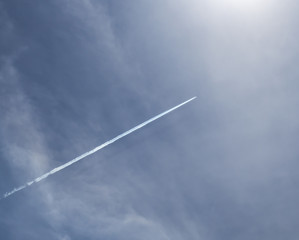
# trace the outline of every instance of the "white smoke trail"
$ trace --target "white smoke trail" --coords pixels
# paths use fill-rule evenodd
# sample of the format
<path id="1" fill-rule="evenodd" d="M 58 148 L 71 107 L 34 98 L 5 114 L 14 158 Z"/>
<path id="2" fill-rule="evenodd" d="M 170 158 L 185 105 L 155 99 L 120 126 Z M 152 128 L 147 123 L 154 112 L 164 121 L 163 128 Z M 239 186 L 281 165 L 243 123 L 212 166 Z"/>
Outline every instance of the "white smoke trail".
<path id="1" fill-rule="evenodd" d="M 106 142 L 87 152 L 62 165 L 38 177 L 32 181 L 28 182 L 24 185 L 17 188 L 15 188 L 11 191 L 4 194 L 4 195 L 0 200 L 6 198 L 19 191 L 31 185 L 40 181 L 57 172 L 62 170 L 67 167 L 77 162 L 94 153 L 105 147 L 122 138 L 126 136 L 152 122 L 171 112 L 189 102 L 195 99 L 197 97 L 194 97 L 190 99 L 166 111 L 144 122 L 125 132 Z"/>

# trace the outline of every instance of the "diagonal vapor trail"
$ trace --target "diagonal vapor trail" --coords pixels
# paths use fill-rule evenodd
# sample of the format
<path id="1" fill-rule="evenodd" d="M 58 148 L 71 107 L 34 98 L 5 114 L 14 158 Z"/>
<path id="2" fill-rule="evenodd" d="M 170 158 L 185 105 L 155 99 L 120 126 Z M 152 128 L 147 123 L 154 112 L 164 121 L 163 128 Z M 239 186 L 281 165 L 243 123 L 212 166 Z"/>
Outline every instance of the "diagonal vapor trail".
<path id="1" fill-rule="evenodd" d="M 123 133 L 104 143 L 85 153 L 62 165 L 53 169 L 50 171 L 21 186 L 17 188 L 15 188 L 11 191 L 4 194 L 4 195 L 0 200 L 1 200 L 8 197 L 17 192 L 33 184 L 33 183 L 37 183 L 44 179 L 45 179 L 50 175 L 62 170 L 67 167 L 77 162 L 107 146 L 124 137 L 139 129 L 152 122 L 173 111 L 191 101 L 195 99 L 197 97 L 194 97 L 190 99 L 166 111 L 138 125 Z"/>

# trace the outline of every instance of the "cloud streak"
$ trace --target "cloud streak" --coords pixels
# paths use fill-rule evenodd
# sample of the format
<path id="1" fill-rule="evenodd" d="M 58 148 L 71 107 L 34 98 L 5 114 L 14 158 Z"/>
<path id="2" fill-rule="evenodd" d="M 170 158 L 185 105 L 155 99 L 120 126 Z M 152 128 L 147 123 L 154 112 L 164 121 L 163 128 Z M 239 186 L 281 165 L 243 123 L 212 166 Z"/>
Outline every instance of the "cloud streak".
<path id="1" fill-rule="evenodd" d="M 0 200 L 1 200 L 8 197 L 17 192 L 35 183 L 37 183 L 51 175 L 56 173 L 66 168 L 79 161 L 111 144 L 120 139 L 126 136 L 143 127 L 152 122 L 173 111 L 193 100 L 197 97 L 194 97 L 170 109 L 159 114 L 140 124 L 121 134 L 89 151 L 83 154 L 64 164 L 60 166 L 55 168 L 48 172 L 21 186 L 17 188 L 15 188 L 11 191 L 4 194 L 4 195 Z"/>

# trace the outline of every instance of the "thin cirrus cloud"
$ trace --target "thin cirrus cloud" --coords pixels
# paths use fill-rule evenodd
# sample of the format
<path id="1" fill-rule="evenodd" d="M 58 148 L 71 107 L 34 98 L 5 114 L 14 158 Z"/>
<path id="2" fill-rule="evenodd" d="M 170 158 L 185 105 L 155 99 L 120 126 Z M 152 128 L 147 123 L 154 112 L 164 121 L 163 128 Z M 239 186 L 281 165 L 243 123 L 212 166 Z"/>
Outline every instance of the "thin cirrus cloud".
<path id="1" fill-rule="evenodd" d="M 143 119 L 157 108 L 179 101 L 182 95 L 189 96 L 197 92 L 201 100 L 199 104 L 190 105 L 191 111 L 175 115 L 166 123 L 175 127 L 164 127 L 165 121 L 149 130 L 144 128 L 142 138 L 137 134 L 90 158 L 105 157 L 103 161 L 82 161 L 79 168 L 73 168 L 36 186 L 32 191 L 43 190 L 43 197 L 25 191 L 21 200 L 17 197 L 7 201 L 1 201 L 2 205 L 13 205 L 2 214 L 4 239 L 32 238 L 33 230 L 36 234 L 71 239 L 209 239 L 270 239 L 293 238 L 298 235 L 298 221 L 297 160 L 298 101 L 297 86 L 298 38 L 297 17 L 298 5 L 289 1 L 186 1 L 171 1 L 149 2 L 132 0 L 124 2 L 114 1 L 54 1 L 43 3 L 35 1 L 24 4 L 8 1 L 3 4 L 12 24 L 10 28 L 16 41 L 8 41 L 13 49 L 22 44 L 24 51 L 12 63 L 19 77 L 17 85 L 27 102 L 28 116 L 25 124 L 33 123 L 26 133 L 31 132 L 41 140 L 37 155 L 34 148 L 36 140 L 27 138 L 27 145 L 32 151 L 20 151 L 20 147 L 3 147 L 2 154 L 7 165 L 2 166 L 1 192 L 26 178 L 38 175 L 63 160 L 97 143 Z M 44 167 L 38 161 L 28 167 L 16 156 L 48 156 Z M 6 138 L 12 144 L 22 132 L 16 126 L 2 131 L 2 143 Z M 20 221 L 18 216 L 26 216 L 33 221 Z M 16 121 L 22 115 L 15 111 Z M 14 236 L 9 238 L 7 231 Z"/>

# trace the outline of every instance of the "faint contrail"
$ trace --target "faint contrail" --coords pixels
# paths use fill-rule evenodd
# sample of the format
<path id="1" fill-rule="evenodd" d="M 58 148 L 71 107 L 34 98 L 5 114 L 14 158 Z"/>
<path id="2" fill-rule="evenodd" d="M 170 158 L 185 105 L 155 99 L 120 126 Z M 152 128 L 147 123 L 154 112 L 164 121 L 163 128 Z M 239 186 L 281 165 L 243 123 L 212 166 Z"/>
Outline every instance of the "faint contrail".
<path id="1" fill-rule="evenodd" d="M 166 111 L 146 121 L 127 131 L 104 143 L 89 151 L 83 154 L 64 164 L 58 167 L 57 167 L 50 171 L 38 177 L 32 181 L 28 182 L 24 185 L 17 188 L 15 188 L 11 191 L 4 194 L 4 195 L 0 200 L 9 196 L 23 189 L 48 177 L 48 176 L 53 174 L 77 162 L 94 153 L 105 147 L 137 130 L 152 122 L 165 115 L 171 112 L 189 102 L 195 99 L 197 97 L 194 97 L 190 99 Z"/>

